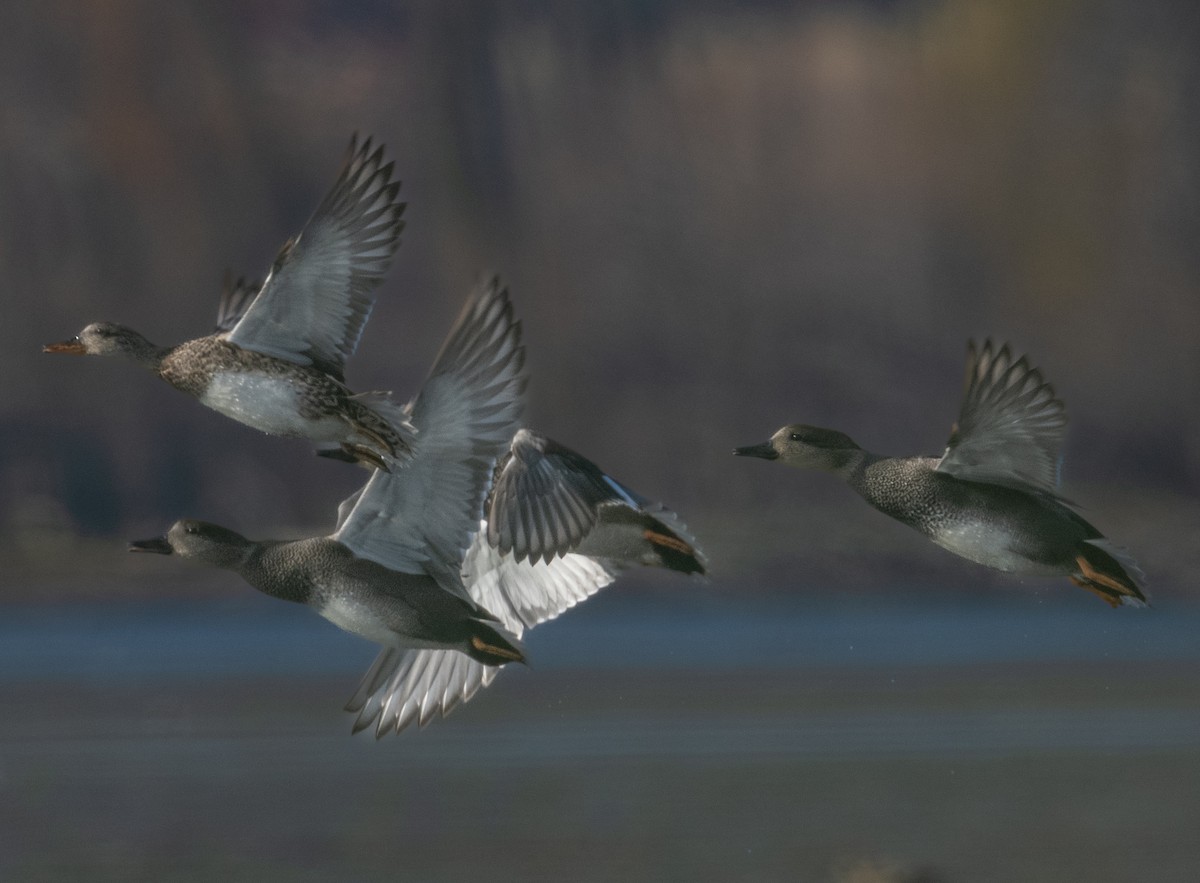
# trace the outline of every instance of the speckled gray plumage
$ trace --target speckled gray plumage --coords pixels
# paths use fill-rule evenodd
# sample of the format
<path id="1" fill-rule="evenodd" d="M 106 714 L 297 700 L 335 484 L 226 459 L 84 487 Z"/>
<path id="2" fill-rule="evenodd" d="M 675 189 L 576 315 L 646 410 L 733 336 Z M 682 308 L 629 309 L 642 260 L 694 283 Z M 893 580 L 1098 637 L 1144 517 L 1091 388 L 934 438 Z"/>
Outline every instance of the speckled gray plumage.
<path id="1" fill-rule="evenodd" d="M 494 618 L 478 604 L 443 589 L 436 579 L 426 574 L 401 573 L 359 557 L 341 543 L 324 536 L 291 541 L 251 541 L 221 526 L 186 519 L 173 525 L 163 540 L 173 553 L 236 572 L 257 590 L 283 600 L 304 604 L 343 629 L 390 648 L 441 648 L 461 651 L 484 664 L 495 665 L 522 658 L 518 640 L 489 623 Z M 134 548 L 151 548 L 143 542 Z"/>
<path id="2" fill-rule="evenodd" d="M 1086 540 L 1100 538 L 1101 533 L 1050 494 L 961 480 L 937 471 L 938 458 L 871 458 L 866 456 L 863 467 L 848 474 L 846 482 L 876 509 L 914 528 L 945 548 L 973 561 L 1007 571 L 1055 573 L 1073 567 L 1073 550 Z"/>
<path id="3" fill-rule="evenodd" d="M 442 589 L 434 578 L 423 574 L 401 573 L 356 556 L 343 545 L 324 536 L 289 542 L 261 542 L 237 570 L 247 582 L 266 594 L 311 606 L 324 615 L 336 608 L 344 610 L 358 609 L 374 616 L 399 638 L 394 646 L 420 646 L 425 643 L 468 646 L 474 620 L 491 618 L 487 612 Z"/>
<path id="4" fill-rule="evenodd" d="M 1064 574 L 1113 605 L 1145 603 L 1137 566 L 1065 502 L 1057 490 L 1061 443 L 1066 423 L 1065 409 L 1041 374 L 1023 357 L 1015 360 L 1009 348 L 986 341 L 981 346 L 969 345 L 966 387 L 959 415 L 943 457 L 888 458 L 866 452 L 842 432 L 799 424 L 784 426 L 764 444 L 735 449 L 735 454 L 778 460 L 784 464 L 820 469 L 839 475 L 873 507 L 923 533 L 937 544 L 965 558 L 1000 570 L 1031 574 Z"/>

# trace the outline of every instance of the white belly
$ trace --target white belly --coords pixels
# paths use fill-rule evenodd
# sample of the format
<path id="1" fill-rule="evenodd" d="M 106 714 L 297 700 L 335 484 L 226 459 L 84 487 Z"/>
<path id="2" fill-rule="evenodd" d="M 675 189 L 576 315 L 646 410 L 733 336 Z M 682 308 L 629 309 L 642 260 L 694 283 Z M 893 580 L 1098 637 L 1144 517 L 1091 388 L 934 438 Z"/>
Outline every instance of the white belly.
<path id="1" fill-rule="evenodd" d="M 399 632 L 392 628 L 368 605 L 344 596 L 337 596 L 327 601 L 319 610 L 321 616 L 346 631 L 363 637 L 380 645 L 404 649 L 446 649 L 455 647 L 455 645 L 421 636 Z"/>
<path id="2" fill-rule="evenodd" d="M 398 635 L 388 627 L 385 623 L 369 606 L 345 597 L 337 597 L 327 602 L 319 611 L 323 617 L 344 630 L 385 646 L 398 646 Z"/>
<path id="3" fill-rule="evenodd" d="M 1002 571 L 1032 574 L 1041 573 L 1050 574 L 1057 573 L 1056 569 L 1030 560 L 1014 550 L 1017 538 L 1002 525 L 978 523 L 957 524 L 940 529 L 930 537 L 938 545 L 964 558 Z"/>
<path id="4" fill-rule="evenodd" d="M 282 377 L 251 373 L 216 373 L 200 399 L 203 404 L 237 421 L 272 435 L 303 437 L 319 440 L 337 441 L 346 431 L 346 423 L 335 417 L 313 419 L 302 416 L 300 412 L 301 400 L 295 385 Z"/>

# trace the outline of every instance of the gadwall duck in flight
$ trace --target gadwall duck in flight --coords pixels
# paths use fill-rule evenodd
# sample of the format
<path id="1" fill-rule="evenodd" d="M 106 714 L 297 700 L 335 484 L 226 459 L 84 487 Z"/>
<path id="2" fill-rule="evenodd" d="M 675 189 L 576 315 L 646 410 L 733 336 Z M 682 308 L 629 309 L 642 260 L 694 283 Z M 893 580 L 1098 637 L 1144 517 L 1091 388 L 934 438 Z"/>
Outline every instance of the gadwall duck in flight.
<path id="1" fill-rule="evenodd" d="M 782 427 L 766 443 L 735 449 L 734 454 L 778 461 L 787 465 L 825 470 L 840 476 L 873 507 L 926 535 L 937 544 L 962 557 L 999 570 L 1032 575 L 1064 575 L 1112 605 L 1145 606 L 1147 598 L 1139 584 L 1141 573 L 1134 562 L 1070 507 L 1059 494 L 1061 447 L 1067 421 L 1063 404 L 1025 357 L 1014 359 L 1008 347 L 985 341 L 980 348 L 969 343 L 965 393 L 958 419 L 942 457 L 889 458 L 866 452 L 842 432 L 799 424 Z"/>
<path id="2" fill-rule="evenodd" d="M 276 559 L 303 563 L 276 565 L 277 575 L 269 576 L 242 551 L 254 545 L 219 527 L 181 521 L 163 538 L 134 543 L 133 550 L 178 553 L 237 570 L 262 591 L 309 604 L 340 626 L 384 645 L 346 709 L 356 714 L 355 733 L 375 724 L 377 738 L 448 713 L 492 681 L 501 665 L 524 657 L 512 655 L 524 630 L 555 617 L 613 581 L 622 569 L 636 564 L 657 565 L 687 573 L 705 573 L 705 559 L 684 525 L 668 510 L 633 493 L 576 453 L 528 430 L 514 430 L 523 380 L 516 380 L 511 362 L 498 374 L 494 356 L 472 360 L 463 354 L 487 352 L 496 345 L 494 335 L 474 334 L 470 345 L 448 343 L 420 395 L 407 409 L 418 431 L 411 462 L 393 473 L 375 470 L 365 486 L 340 505 L 338 524 L 331 537 L 265 546 L 276 550 Z M 299 567 L 332 557 L 342 561 L 329 577 L 299 592 L 281 589 Z M 405 598 L 402 628 L 380 630 L 374 609 L 384 602 L 394 610 L 393 594 Z M 378 575 L 351 593 L 344 573 L 352 561 Z M 435 614 L 428 598 L 416 604 L 403 584 L 417 579 L 440 606 Z M 422 636 L 409 622 L 423 610 L 428 614 Z M 444 592 L 438 596 L 422 577 L 432 577 Z M 504 296 L 493 282 L 490 297 Z"/>
<path id="3" fill-rule="evenodd" d="M 463 562 L 463 580 L 473 600 L 498 617 L 506 632 L 520 639 L 525 630 L 556 617 L 613 582 L 623 570 L 636 565 L 659 566 L 687 574 L 706 574 L 706 561 L 694 538 L 673 512 L 634 493 L 579 454 L 527 429 L 520 429 L 495 467 L 482 518 Z M 346 708 L 356 715 L 355 733 L 374 724 L 376 738 L 445 715 L 493 681 L 499 669 L 463 655 L 438 649 L 383 649 Z M 403 470 L 395 475 L 377 473 L 361 497 L 352 497 L 343 507 L 367 507 L 377 518 L 386 519 L 404 497 Z"/>
<path id="4" fill-rule="evenodd" d="M 383 148 L 352 138 L 345 164 L 334 185 L 302 231 L 284 245 L 261 287 L 226 281 L 215 333 L 171 347 L 158 347 L 129 327 L 107 322 L 89 324 L 73 339 L 45 346 L 44 352 L 123 356 L 138 362 L 178 389 L 197 397 L 204 405 L 267 434 L 307 438 L 321 446 L 332 446 L 349 458 L 387 469 L 392 461 L 406 459 L 412 444 L 412 428 L 400 407 L 384 393 L 354 394 L 344 383 L 344 363 L 354 352 L 375 299 L 374 290 L 390 266 L 399 242 L 404 204 L 397 201 L 399 182 L 391 180 L 393 164 L 383 162 Z"/>
<path id="5" fill-rule="evenodd" d="M 378 470 L 354 499 L 363 505 L 342 507 L 336 531 L 332 535 L 292 541 L 253 541 L 221 526 L 190 520 L 177 521 L 163 537 L 131 543 L 130 550 L 177 555 L 235 571 L 256 588 L 271 596 L 308 605 L 337 626 L 394 650 L 439 648 L 490 667 L 525 659 L 520 641 L 469 595 L 462 582 L 462 559 L 479 517 L 492 465 L 518 423 L 524 395 L 523 350 L 506 291 L 494 282 L 476 289 L 448 338 L 411 412 L 422 431 L 414 438 L 411 461 L 393 473 Z M 375 486 L 395 477 L 403 491 L 390 497 L 394 507 L 384 514 L 367 505 L 376 498 Z"/>

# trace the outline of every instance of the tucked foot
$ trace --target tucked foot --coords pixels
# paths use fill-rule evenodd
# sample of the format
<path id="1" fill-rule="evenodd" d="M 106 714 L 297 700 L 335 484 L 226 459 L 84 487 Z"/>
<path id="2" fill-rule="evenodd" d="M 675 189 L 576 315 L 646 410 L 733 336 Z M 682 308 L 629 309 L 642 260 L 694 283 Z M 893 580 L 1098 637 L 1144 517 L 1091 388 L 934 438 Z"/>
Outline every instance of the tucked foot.
<path id="1" fill-rule="evenodd" d="M 478 652 L 500 656 L 509 661 L 524 661 L 524 656 L 519 651 L 515 651 L 505 647 L 501 647 L 488 644 L 482 639 L 474 635 L 471 639 L 472 645 Z"/>
<path id="2" fill-rule="evenodd" d="M 490 666 L 501 666 L 511 662 L 526 662 L 522 646 L 512 635 L 479 621 L 475 621 L 472 626 L 472 633 L 469 639 L 468 655 L 477 661 Z"/>
<path id="3" fill-rule="evenodd" d="M 1103 589 L 1075 576 L 1068 577 L 1074 584 L 1091 592 L 1104 601 L 1110 606 L 1114 608 L 1121 606 L 1121 602 L 1119 596 L 1114 596 L 1110 590 Z"/>
<path id="4" fill-rule="evenodd" d="M 1120 579 L 1115 573 L 1107 573 L 1095 567 L 1085 554 L 1079 554 L 1075 560 L 1080 571 L 1070 577 L 1074 583 L 1092 592 L 1112 606 L 1117 607 L 1124 603 L 1143 605 L 1147 603 L 1145 595 L 1132 580 L 1127 581 Z M 1095 555 L 1094 550 L 1088 553 Z"/>
<path id="5" fill-rule="evenodd" d="M 376 447 L 387 452 L 390 456 L 395 457 L 397 453 L 395 444 L 380 433 L 358 422 L 353 422 L 353 427 L 357 433 L 364 436 L 370 441 L 374 443 Z"/>
<path id="6" fill-rule="evenodd" d="M 677 536 L 650 528 L 643 530 L 643 538 L 650 543 L 661 559 L 664 566 L 686 574 L 697 573 L 703 574 L 705 570 L 696 550 L 688 543 Z"/>
<path id="7" fill-rule="evenodd" d="M 370 468 L 377 468 L 389 474 L 391 470 L 384 458 L 373 449 L 365 445 L 343 442 L 339 454 L 318 451 L 319 455 L 326 456 L 336 459 L 360 463 Z"/>

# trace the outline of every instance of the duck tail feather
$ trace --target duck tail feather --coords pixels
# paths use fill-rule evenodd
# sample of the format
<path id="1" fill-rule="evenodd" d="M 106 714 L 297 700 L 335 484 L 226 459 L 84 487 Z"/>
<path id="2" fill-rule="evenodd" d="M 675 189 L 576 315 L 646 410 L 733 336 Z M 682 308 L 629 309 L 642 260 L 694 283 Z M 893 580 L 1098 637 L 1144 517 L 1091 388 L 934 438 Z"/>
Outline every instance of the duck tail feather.
<path id="1" fill-rule="evenodd" d="M 1080 548 L 1076 561 L 1079 569 L 1073 576 L 1077 583 L 1095 592 L 1115 607 L 1122 605 L 1141 607 L 1149 606 L 1149 600 L 1143 588 L 1146 576 L 1134 559 L 1123 549 L 1103 538 L 1086 540 Z"/>

